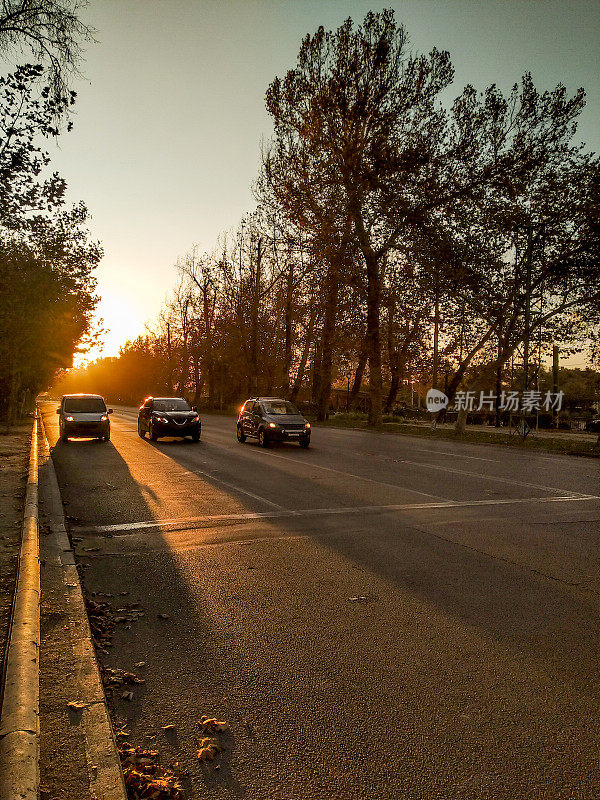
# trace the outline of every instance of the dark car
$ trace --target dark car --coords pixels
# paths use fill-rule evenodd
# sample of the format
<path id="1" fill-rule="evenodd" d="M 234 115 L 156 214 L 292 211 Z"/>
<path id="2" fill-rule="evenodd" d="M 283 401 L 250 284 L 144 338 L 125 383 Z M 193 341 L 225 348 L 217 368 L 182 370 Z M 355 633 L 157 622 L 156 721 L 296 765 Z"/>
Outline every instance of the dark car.
<path id="1" fill-rule="evenodd" d="M 591 420 L 586 423 L 585 428 L 586 431 L 600 434 L 600 418 L 596 418 Z"/>
<path id="2" fill-rule="evenodd" d="M 139 408 L 138 419 L 138 434 L 144 439 L 147 432 L 151 440 L 155 441 L 162 437 L 182 437 L 191 436 L 194 442 L 199 442 L 201 433 L 201 421 L 195 407 L 189 405 L 185 399 L 176 397 L 147 397 Z"/>
<path id="3" fill-rule="evenodd" d="M 110 441 L 110 423 L 108 415 L 112 413 L 113 409 L 107 409 L 104 399 L 100 395 L 82 394 L 70 394 L 62 397 L 60 406 L 56 412 L 59 416 L 60 439 L 67 442 L 71 437 L 92 438 L 98 438 L 104 441 Z"/>
<path id="4" fill-rule="evenodd" d="M 285 399 L 268 397 L 258 397 L 247 400 L 240 412 L 237 422 L 237 440 L 243 444 L 247 437 L 256 437 L 262 447 L 269 447 L 272 442 L 298 442 L 303 448 L 308 448 L 310 443 L 311 429 L 310 423 L 303 417 L 295 406 Z"/>

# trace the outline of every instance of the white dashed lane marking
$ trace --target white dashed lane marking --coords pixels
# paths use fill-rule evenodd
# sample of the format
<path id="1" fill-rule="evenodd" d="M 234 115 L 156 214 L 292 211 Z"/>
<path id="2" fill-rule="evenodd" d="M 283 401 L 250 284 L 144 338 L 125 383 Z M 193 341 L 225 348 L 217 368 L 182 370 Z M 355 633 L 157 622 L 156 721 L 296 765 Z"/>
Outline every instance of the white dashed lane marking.
<path id="1" fill-rule="evenodd" d="M 307 509 L 292 511 L 288 510 L 217 515 L 209 515 L 183 518 L 159 520 L 155 519 L 135 522 L 93 526 L 71 526 L 71 531 L 82 533 L 125 532 L 143 529 L 180 527 L 186 528 L 207 523 L 267 519 L 301 518 L 303 517 L 378 513 L 486 506 L 497 506 L 533 503 L 533 504 L 567 502 L 582 502 L 600 500 L 600 496 L 587 495 L 575 496 L 568 496 L 462 501 L 448 501 L 433 503 L 403 504 Z"/>

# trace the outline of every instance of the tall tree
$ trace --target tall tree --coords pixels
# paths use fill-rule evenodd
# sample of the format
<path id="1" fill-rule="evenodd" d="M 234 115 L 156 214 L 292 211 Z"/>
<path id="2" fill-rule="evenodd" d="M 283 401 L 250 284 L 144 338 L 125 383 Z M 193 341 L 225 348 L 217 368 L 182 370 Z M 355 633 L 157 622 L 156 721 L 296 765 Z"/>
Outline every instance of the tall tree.
<path id="1" fill-rule="evenodd" d="M 54 119 L 66 110 L 73 97 L 55 99 L 49 89 L 38 90 L 41 67 L 24 66 L 0 81 L 0 291 L 0 413 L 10 423 L 17 413 L 49 380 L 56 369 L 70 366 L 73 356 L 91 330 L 93 310 L 97 302 L 93 272 L 103 253 L 98 243 L 91 243 L 86 229 L 87 209 L 80 203 L 69 210 L 64 207 L 65 182 L 56 174 L 46 175 L 49 159 L 39 140 L 59 132 Z"/>
<path id="2" fill-rule="evenodd" d="M 335 211 L 338 228 L 349 220 L 353 239 L 362 257 L 366 290 L 366 338 L 369 363 L 370 423 L 377 425 L 382 418 L 382 379 L 380 321 L 383 282 L 388 255 L 427 220 L 429 213 L 465 188 L 454 171 L 451 175 L 442 158 L 471 156 L 470 144 L 462 136 L 448 137 L 446 115 L 435 99 L 451 83 L 453 73 L 448 54 L 434 50 L 427 56 L 416 56 L 406 53 L 407 37 L 404 28 L 396 23 L 392 10 L 376 14 L 368 13 L 363 24 L 354 31 L 350 18 L 336 32 L 325 32 L 323 28 L 303 40 L 296 68 L 272 82 L 267 93 L 267 107 L 274 119 L 274 149 L 277 154 L 272 172 L 283 208 L 302 225 L 310 226 Z"/>
<path id="3" fill-rule="evenodd" d="M 49 84 L 51 96 L 56 104 L 61 104 L 71 95 L 70 88 L 73 77 L 79 74 L 79 66 L 83 57 L 83 42 L 94 42 L 94 30 L 83 22 L 79 16 L 88 3 L 80 0 L 0 0 L 0 52 L 5 56 L 31 54 L 44 68 Z M 62 118 L 62 110 L 54 106 L 56 122 Z"/>

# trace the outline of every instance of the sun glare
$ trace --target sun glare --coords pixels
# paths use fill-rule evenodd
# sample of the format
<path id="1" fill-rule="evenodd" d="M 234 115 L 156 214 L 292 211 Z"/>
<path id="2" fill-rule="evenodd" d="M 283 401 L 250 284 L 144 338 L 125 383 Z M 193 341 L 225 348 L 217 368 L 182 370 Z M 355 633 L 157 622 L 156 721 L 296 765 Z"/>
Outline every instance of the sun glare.
<path id="1" fill-rule="evenodd" d="M 147 316 L 134 298 L 117 294 L 110 290 L 103 290 L 95 317 L 96 324 L 102 319 L 102 326 L 105 331 L 99 344 L 85 353 L 75 354 L 73 366 L 77 367 L 101 357 L 117 356 L 121 346 L 128 340 L 134 339 L 143 332 Z"/>

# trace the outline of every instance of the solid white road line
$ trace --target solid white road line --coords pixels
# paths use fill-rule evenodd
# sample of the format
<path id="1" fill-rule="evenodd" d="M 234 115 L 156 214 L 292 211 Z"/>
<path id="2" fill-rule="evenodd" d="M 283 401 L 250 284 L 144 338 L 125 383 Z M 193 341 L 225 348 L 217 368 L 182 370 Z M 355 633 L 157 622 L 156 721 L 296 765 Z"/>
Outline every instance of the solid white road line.
<path id="1" fill-rule="evenodd" d="M 467 501 L 449 501 L 430 503 L 381 505 L 274 511 L 270 512 L 251 512 L 235 514 L 197 516 L 193 517 L 158 520 L 154 519 L 143 521 L 117 524 L 93 526 L 71 526 L 71 531 L 79 533 L 95 533 L 125 531 L 176 526 L 183 527 L 200 523 L 265 519 L 302 518 L 312 516 L 325 516 L 366 513 L 382 513 L 400 511 L 433 510 L 437 509 L 511 505 L 534 503 L 578 502 L 600 500 L 600 496 L 587 495 L 573 496 L 566 496 L 475 500 Z"/>

